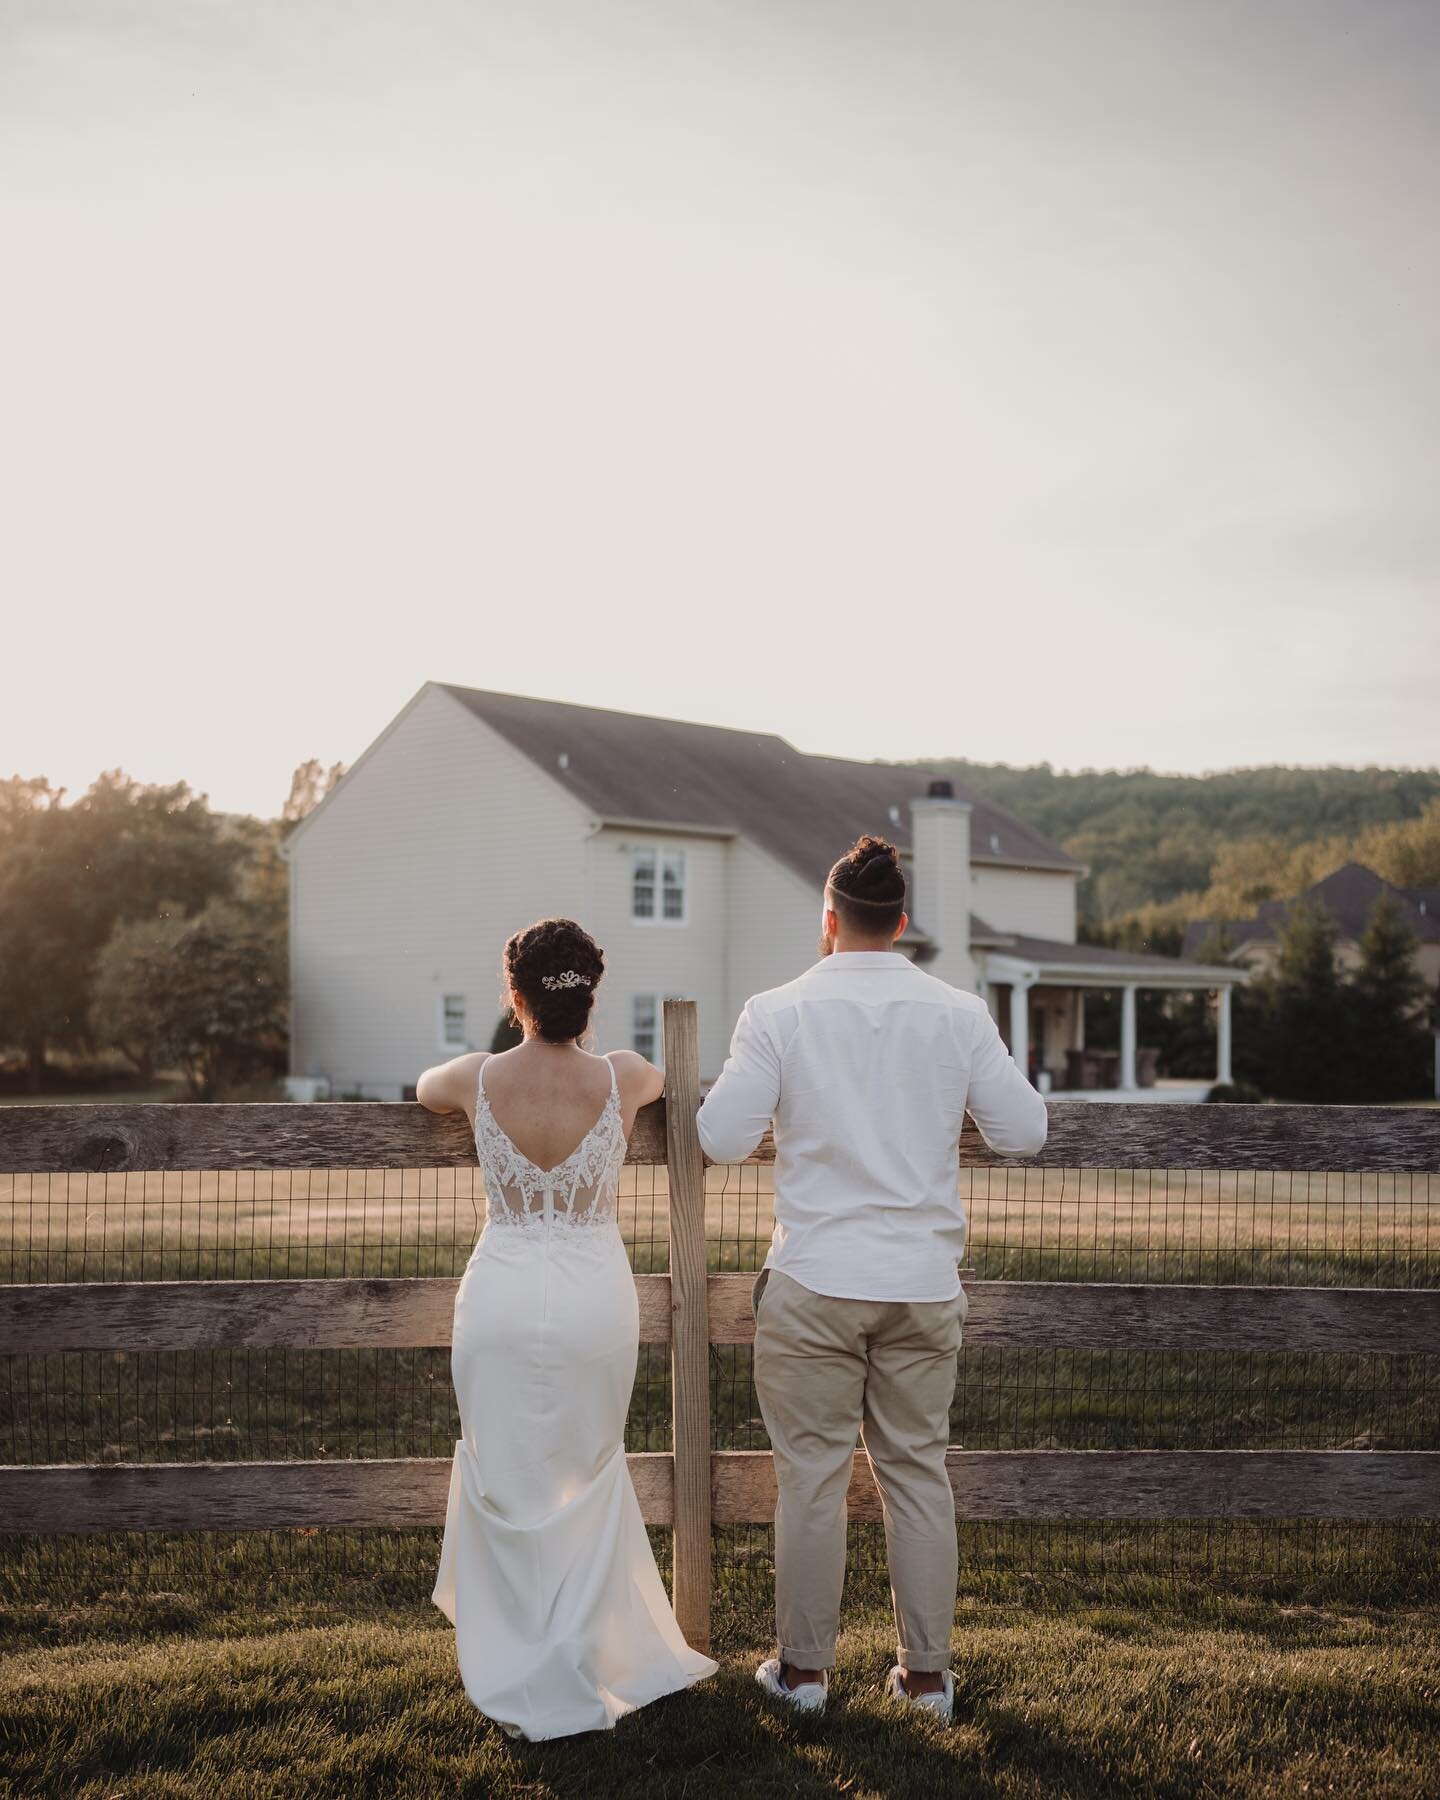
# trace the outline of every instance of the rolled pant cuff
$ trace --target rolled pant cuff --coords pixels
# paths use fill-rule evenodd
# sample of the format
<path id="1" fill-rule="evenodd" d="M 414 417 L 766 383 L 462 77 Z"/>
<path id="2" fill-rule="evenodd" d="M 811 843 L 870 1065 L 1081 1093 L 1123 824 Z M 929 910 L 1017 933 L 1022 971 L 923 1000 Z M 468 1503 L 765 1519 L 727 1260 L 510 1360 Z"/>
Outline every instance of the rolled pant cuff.
<path id="1" fill-rule="evenodd" d="M 944 1673 L 949 1669 L 950 1661 L 948 1654 L 938 1653 L 919 1653 L 908 1654 L 902 1649 L 897 1648 L 897 1663 L 908 1672 L 921 1673 Z"/>
<path id="2" fill-rule="evenodd" d="M 832 1670 L 835 1663 L 835 1648 L 833 1644 L 828 1648 L 800 1649 L 781 1645 L 779 1652 L 780 1660 L 788 1667 L 809 1670 Z"/>

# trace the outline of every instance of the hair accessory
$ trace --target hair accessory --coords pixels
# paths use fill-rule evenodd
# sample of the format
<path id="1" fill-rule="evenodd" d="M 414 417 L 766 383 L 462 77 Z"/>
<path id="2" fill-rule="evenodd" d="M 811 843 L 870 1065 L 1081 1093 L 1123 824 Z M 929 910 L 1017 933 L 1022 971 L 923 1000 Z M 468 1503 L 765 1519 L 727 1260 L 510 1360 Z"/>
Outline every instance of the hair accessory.
<path id="1" fill-rule="evenodd" d="M 592 981 L 571 968 L 556 975 L 547 974 L 542 977 L 542 985 L 548 990 L 556 990 L 577 987 L 591 987 Z"/>

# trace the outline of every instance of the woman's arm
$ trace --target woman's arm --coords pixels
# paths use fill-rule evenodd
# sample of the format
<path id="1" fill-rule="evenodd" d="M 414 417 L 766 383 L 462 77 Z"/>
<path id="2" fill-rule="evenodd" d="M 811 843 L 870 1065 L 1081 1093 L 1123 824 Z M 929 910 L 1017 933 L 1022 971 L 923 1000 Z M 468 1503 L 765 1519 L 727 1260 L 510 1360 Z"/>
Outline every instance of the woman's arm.
<path id="1" fill-rule="evenodd" d="M 479 1069 L 489 1052 L 467 1052 L 449 1061 L 427 1069 L 421 1074 L 416 1085 L 417 1102 L 435 1113 L 465 1112 L 468 1116 L 473 1109 Z"/>
<path id="2" fill-rule="evenodd" d="M 608 1053 L 615 1071 L 623 1113 L 633 1128 L 634 1115 L 645 1105 L 659 1098 L 664 1090 L 664 1074 L 636 1051 L 618 1050 Z"/>

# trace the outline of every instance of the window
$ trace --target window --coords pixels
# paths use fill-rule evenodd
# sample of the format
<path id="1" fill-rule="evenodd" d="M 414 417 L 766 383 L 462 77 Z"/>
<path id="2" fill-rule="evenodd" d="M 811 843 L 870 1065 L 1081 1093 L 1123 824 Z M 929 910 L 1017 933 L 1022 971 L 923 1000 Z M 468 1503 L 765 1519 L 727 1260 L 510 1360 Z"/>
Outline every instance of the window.
<path id="1" fill-rule="evenodd" d="M 657 853 L 654 848 L 638 848 L 633 852 L 632 873 L 632 917 L 637 920 L 653 920 L 655 916 Z"/>
<path id="2" fill-rule="evenodd" d="M 685 854 L 683 850 L 665 850 L 661 856 L 662 876 L 662 917 L 666 922 L 683 923 L 685 918 Z"/>
<path id="3" fill-rule="evenodd" d="M 659 1045 L 659 1008 L 656 994 L 635 994 L 632 1001 L 632 1049 L 652 1062 L 656 1062 Z"/>
<path id="4" fill-rule="evenodd" d="M 639 846 L 632 850 L 632 919 L 638 922 L 682 925 L 687 922 L 686 876 L 686 852 L 682 849 L 660 846 Z"/>
<path id="5" fill-rule="evenodd" d="M 633 995 L 632 1004 L 632 1048 L 660 1068 L 664 1068 L 663 1011 L 662 998 L 654 994 Z M 668 993 L 663 996 L 666 1001 L 686 997 L 680 994 Z"/>
<path id="6" fill-rule="evenodd" d="M 468 1040 L 466 1030 L 466 1001 L 463 995 L 447 994 L 442 997 L 440 1013 L 440 1044 L 442 1048 L 462 1051 L 468 1048 Z"/>

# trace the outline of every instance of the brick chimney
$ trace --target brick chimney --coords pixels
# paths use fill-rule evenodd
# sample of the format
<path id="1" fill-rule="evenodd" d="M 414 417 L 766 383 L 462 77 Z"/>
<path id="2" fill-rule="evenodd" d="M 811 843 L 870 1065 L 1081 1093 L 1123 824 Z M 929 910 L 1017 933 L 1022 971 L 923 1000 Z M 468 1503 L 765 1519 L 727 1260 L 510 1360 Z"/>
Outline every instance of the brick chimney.
<path id="1" fill-rule="evenodd" d="M 936 955 L 925 963 L 926 971 L 955 986 L 976 992 L 977 972 L 970 951 L 971 868 L 970 861 L 970 803 L 956 799 L 950 780 L 932 779 L 925 797 L 912 800 L 912 874 L 909 910 L 916 926 L 927 934 L 937 947 Z"/>

